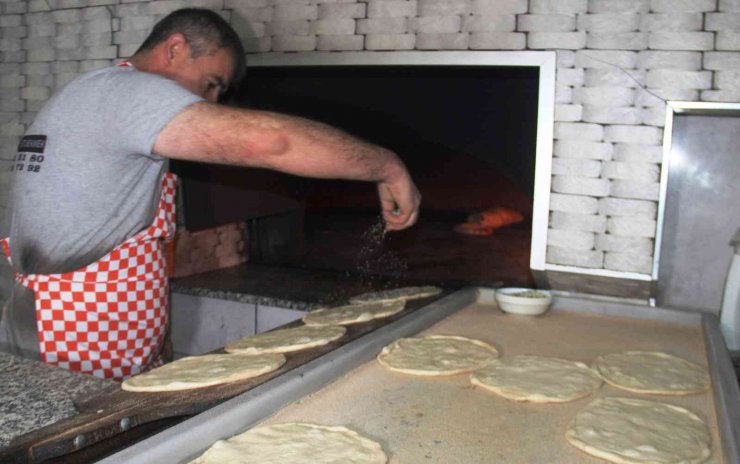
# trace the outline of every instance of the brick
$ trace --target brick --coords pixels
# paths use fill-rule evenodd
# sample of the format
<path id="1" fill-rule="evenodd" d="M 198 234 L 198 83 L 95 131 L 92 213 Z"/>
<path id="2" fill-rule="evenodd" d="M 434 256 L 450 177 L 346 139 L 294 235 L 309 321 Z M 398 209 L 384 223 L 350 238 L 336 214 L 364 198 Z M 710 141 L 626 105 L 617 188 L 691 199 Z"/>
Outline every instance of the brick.
<path id="1" fill-rule="evenodd" d="M 594 233 L 575 230 L 571 229 L 567 230 L 553 229 L 548 229 L 547 240 L 548 245 L 560 248 L 588 251 L 594 249 L 595 238 Z"/>
<path id="2" fill-rule="evenodd" d="M 39 48 L 27 51 L 27 60 L 31 62 L 40 62 L 38 61 L 49 62 L 56 60 L 56 52 L 54 48 L 49 46 L 47 47 Z"/>
<path id="3" fill-rule="evenodd" d="M 652 255 L 654 248 L 654 243 L 652 239 L 641 237 L 633 237 L 621 236 L 610 234 L 597 234 L 595 238 L 595 249 L 601 251 L 626 253 L 644 255 Z"/>
<path id="4" fill-rule="evenodd" d="M 645 79 L 645 72 L 641 70 L 631 70 L 627 71 L 616 68 L 591 68 L 586 70 L 585 69 L 584 80 L 585 87 L 610 87 L 633 88 L 641 86 Z"/>
<path id="5" fill-rule="evenodd" d="M 56 74 L 61 73 L 78 73 L 80 70 L 80 66 L 79 62 L 68 62 L 58 61 L 50 64 L 52 72 Z"/>
<path id="6" fill-rule="evenodd" d="M 25 76 L 25 83 L 26 83 L 23 87 L 52 87 L 54 83 L 54 75 L 48 74 L 46 75 L 29 75 Z"/>
<path id="7" fill-rule="evenodd" d="M 704 68 L 711 70 L 740 70 L 740 54 L 729 52 L 708 52 L 704 54 Z"/>
<path id="8" fill-rule="evenodd" d="M 623 32 L 638 31 L 640 24 L 640 15 L 636 14 L 608 13 L 600 14 L 582 14 L 578 15 L 578 30 L 604 32 Z"/>
<path id="9" fill-rule="evenodd" d="M 592 31 L 587 33 L 587 46 L 591 49 L 620 50 L 643 50 L 647 48 L 648 44 L 648 34 L 643 32 L 600 32 Z"/>
<path id="10" fill-rule="evenodd" d="M 121 31 L 139 30 L 146 30 L 148 31 L 152 29 L 155 23 L 154 16 L 127 16 L 122 18 L 121 17 L 120 28 Z"/>
<path id="11" fill-rule="evenodd" d="M 25 130 L 24 125 L 14 122 L 12 123 L 4 123 L 0 124 L 0 136 L 5 137 L 20 137 L 24 134 Z"/>
<path id="12" fill-rule="evenodd" d="M 577 50 L 586 47 L 586 33 L 582 31 L 575 32 L 529 32 L 527 40 L 527 46 L 531 49 L 564 49 Z"/>
<path id="13" fill-rule="evenodd" d="M 625 272 L 632 272 L 642 274 L 651 274 L 653 260 L 651 254 L 640 254 L 613 252 L 606 252 L 604 256 L 604 268 L 611 270 Z"/>
<path id="14" fill-rule="evenodd" d="M 593 250 L 588 251 L 576 250 L 548 245 L 546 253 L 546 262 L 551 264 L 572 266 L 588 268 L 601 268 L 603 264 L 603 258 L 604 252 Z"/>
<path id="15" fill-rule="evenodd" d="M 556 84 L 555 89 L 555 104 L 571 104 L 573 101 L 573 89 L 571 86 L 559 84 Z"/>
<path id="16" fill-rule="evenodd" d="M 275 5 L 273 12 L 273 20 L 279 21 L 318 20 L 318 6 L 314 5 L 303 5 L 285 4 Z"/>
<path id="17" fill-rule="evenodd" d="M 657 201 L 659 197 L 660 183 L 650 183 L 625 180 L 612 180 L 610 188 L 610 196 L 617 198 L 622 198 Z"/>
<path id="18" fill-rule="evenodd" d="M 538 14 L 574 14 L 586 12 L 588 7 L 588 0 L 530 0 L 530 12 Z"/>
<path id="19" fill-rule="evenodd" d="M 693 71 L 671 70 L 651 70 L 647 72 L 646 81 L 647 87 L 668 89 L 669 88 L 692 89 L 710 89 L 712 86 L 712 73 L 708 71 Z"/>
<path id="20" fill-rule="evenodd" d="M 468 15 L 471 11 L 471 3 L 466 0 L 418 0 L 418 12 L 419 16 L 437 16 L 460 15 Z"/>
<path id="21" fill-rule="evenodd" d="M 318 5 L 318 17 L 321 19 L 330 19 L 349 18 L 354 19 L 363 18 L 366 16 L 367 4 L 363 3 L 339 3 L 335 4 L 322 4 Z"/>
<path id="22" fill-rule="evenodd" d="M 718 10 L 721 12 L 740 12 L 740 0 L 719 0 L 719 5 Z"/>
<path id="23" fill-rule="evenodd" d="M 610 217 L 607 222 L 607 228 L 608 232 L 615 235 L 635 237 L 655 238 L 656 221 L 642 216 L 636 216 L 632 217 L 626 216 L 619 216 L 617 217 Z"/>
<path id="24" fill-rule="evenodd" d="M 580 50 L 575 52 L 576 56 L 575 66 L 583 68 L 611 68 L 616 67 L 624 69 L 632 69 L 636 68 L 637 53 L 632 51 L 600 50 Z"/>
<path id="25" fill-rule="evenodd" d="M 406 1 L 398 0 L 396 1 L 375 1 L 368 3 L 367 12 L 367 17 L 370 18 L 407 17 L 415 17 L 417 14 L 417 1 Z"/>
<path id="26" fill-rule="evenodd" d="M 558 230 L 572 230 L 595 233 L 602 233 L 606 231 L 607 217 L 591 214 L 556 212 L 552 212 L 550 222 L 550 228 Z M 594 245 L 593 240 L 591 245 Z"/>
<path id="27" fill-rule="evenodd" d="M 528 0 L 472 0 L 472 7 L 471 12 L 474 14 L 488 15 L 493 14 L 517 14 L 526 13 L 528 10 Z"/>
<path id="28" fill-rule="evenodd" d="M 131 31 L 115 32 L 113 34 L 113 44 L 141 44 L 148 35 L 148 32 L 143 30 L 129 30 Z"/>
<path id="29" fill-rule="evenodd" d="M 655 219 L 657 214 L 657 203 L 650 201 L 616 198 L 603 198 L 598 200 L 598 210 L 599 214 L 612 217 L 617 216 L 640 217 L 648 219 Z"/>
<path id="30" fill-rule="evenodd" d="M 613 149 L 612 144 L 606 143 L 577 140 L 567 140 L 559 140 L 555 141 L 553 151 L 556 156 L 560 158 L 577 158 L 599 160 L 605 161 L 612 159 Z"/>
<path id="31" fill-rule="evenodd" d="M 0 98 L 0 111 L 11 111 L 15 112 L 24 111 L 25 107 L 25 102 L 19 98 L 9 98 L 4 95 L 3 98 Z"/>
<path id="32" fill-rule="evenodd" d="M 600 176 L 601 172 L 601 162 L 596 160 L 581 158 L 556 158 L 552 160 L 552 174 L 554 175 L 573 176 L 591 178 L 596 178 Z"/>
<path id="33" fill-rule="evenodd" d="M 463 17 L 462 32 L 511 32 L 515 30 L 516 26 L 516 15 L 474 15 Z"/>
<path id="34" fill-rule="evenodd" d="M 729 31 L 717 32 L 716 43 L 716 49 L 719 50 L 740 51 L 740 32 Z"/>
<path id="35" fill-rule="evenodd" d="M 703 15 L 700 13 L 657 13 L 644 15 L 642 18 L 641 30 L 646 31 L 701 31 L 703 28 Z"/>
<path id="36" fill-rule="evenodd" d="M 22 50 L 22 43 L 27 43 L 27 39 L 22 41 L 21 39 L 0 39 L 0 51 L 9 52 Z M 23 49 L 28 49 L 33 47 L 23 47 Z"/>
<path id="37" fill-rule="evenodd" d="M 604 197 L 609 196 L 610 182 L 606 179 L 581 178 L 569 176 L 553 176 L 552 183 L 552 191 L 558 193 L 577 195 L 586 195 L 596 197 Z"/>
<path id="38" fill-rule="evenodd" d="M 582 123 L 556 123 L 554 126 L 554 138 L 557 140 L 592 141 L 599 141 L 603 140 L 604 130 L 602 126 L 596 124 Z"/>
<path id="39" fill-rule="evenodd" d="M 715 102 L 740 102 L 740 91 L 734 90 L 729 91 L 721 90 L 705 90 L 701 92 L 701 97 L 702 101 Z"/>
<path id="40" fill-rule="evenodd" d="M 414 34 L 367 34 L 365 40 L 365 48 L 369 50 L 410 50 L 414 49 L 416 37 Z"/>
<path id="41" fill-rule="evenodd" d="M 573 103 L 579 104 L 601 106 L 605 107 L 609 106 L 620 107 L 629 106 L 634 103 L 635 95 L 634 89 L 622 87 L 610 87 L 585 87 L 574 89 L 573 98 Z"/>
<path id="42" fill-rule="evenodd" d="M 269 52 L 272 48 L 272 37 L 257 37 L 255 38 L 243 38 L 242 43 L 246 53 L 260 53 Z M 123 54 L 123 51 L 122 53 L 123 57 L 131 54 Z"/>
<path id="43" fill-rule="evenodd" d="M 517 17 L 517 30 L 527 32 L 533 31 L 538 32 L 561 32 L 574 31 L 576 28 L 576 16 L 563 14 L 548 14 L 544 15 L 534 14 L 524 14 Z"/>
<path id="44" fill-rule="evenodd" d="M 361 19 L 357 21 L 357 34 L 403 34 L 408 32 L 408 19 L 404 17 L 400 17 L 396 18 L 374 19 Z"/>
<path id="45" fill-rule="evenodd" d="M 660 13 L 663 12 L 669 13 L 678 12 L 706 12 L 715 11 L 717 3 L 717 0 L 650 0 L 651 11 Z"/>
<path id="46" fill-rule="evenodd" d="M 83 73 L 95 70 L 106 68 L 111 66 L 112 62 L 109 60 L 86 60 L 80 62 L 80 73 Z"/>
<path id="47" fill-rule="evenodd" d="M 605 163 L 603 169 L 603 177 L 610 179 L 618 179 L 649 182 L 658 182 L 660 177 L 660 170 L 657 164 L 649 163 L 610 161 Z"/>
<path id="48" fill-rule="evenodd" d="M 556 104 L 554 110 L 554 120 L 560 122 L 573 122 L 580 121 L 582 117 L 583 111 L 582 105 L 564 104 Z"/>
<path id="49" fill-rule="evenodd" d="M 48 99 L 51 95 L 50 88 L 46 87 L 26 87 L 21 90 L 21 98 L 28 100 L 44 101 Z"/>
<path id="50" fill-rule="evenodd" d="M 470 34 L 470 48 L 476 50 L 521 50 L 526 48 L 526 35 L 522 33 L 492 32 L 474 32 Z"/>
<path id="51" fill-rule="evenodd" d="M 268 24 L 266 30 L 267 34 L 273 36 L 307 36 L 310 32 L 310 22 L 305 20 L 299 20 L 295 21 L 273 21 Z"/>
<path id="52" fill-rule="evenodd" d="M 622 125 L 607 126 L 604 130 L 604 140 L 608 142 L 614 142 L 633 143 L 649 145 L 657 145 L 661 144 L 663 131 L 659 129 L 651 127 L 645 127 Z"/>
<path id="53" fill-rule="evenodd" d="M 18 1 L 14 2 L 10 1 L 12 2 L 8 2 L 0 4 L 2 7 L 2 14 L 18 14 L 27 12 L 27 2 L 23 1 Z"/>
<path id="54" fill-rule="evenodd" d="M 322 35 L 353 35 L 355 32 L 355 21 L 352 19 L 330 19 L 326 20 L 319 20 L 311 22 L 310 29 L 311 34 Z"/>
<path id="55" fill-rule="evenodd" d="M 714 34 L 710 32 L 663 32 L 657 31 L 655 32 L 650 32 L 648 43 L 650 49 L 665 50 L 696 50 L 700 51 L 707 50 L 712 50 L 714 46 Z"/>
<path id="56" fill-rule="evenodd" d="M 36 24 L 27 26 L 28 30 L 28 37 L 52 37 L 56 35 L 57 31 L 57 25 L 54 23 L 50 23 L 46 24 Z"/>
<path id="57" fill-rule="evenodd" d="M 647 13 L 650 9 L 650 4 L 649 0 L 589 0 L 588 5 L 588 11 L 592 13 Z"/>
<path id="58" fill-rule="evenodd" d="M 419 17 L 409 19 L 408 25 L 411 32 L 437 34 L 452 33 L 456 33 L 460 31 L 462 22 L 460 16 L 440 16 L 438 17 Z"/>
<path id="59" fill-rule="evenodd" d="M 651 69 L 675 69 L 692 71 L 701 69 L 702 56 L 701 52 L 685 51 L 640 51 L 637 56 L 637 67 Z"/>
<path id="60" fill-rule="evenodd" d="M 587 122 L 605 124 L 643 124 L 642 112 L 639 108 L 631 107 L 609 107 L 589 105 L 583 105 L 583 121 Z"/>
<path id="61" fill-rule="evenodd" d="M 661 127 L 665 127 L 666 107 L 664 106 L 654 106 L 656 107 L 644 108 L 640 110 L 642 115 L 643 124 L 651 126 Z"/>
<path id="62" fill-rule="evenodd" d="M 556 72 L 556 80 L 558 84 L 563 85 L 574 86 L 581 87 L 584 83 L 584 70 L 579 68 L 562 69 L 558 68 Z"/>
<path id="63" fill-rule="evenodd" d="M 647 107 L 664 106 L 667 100 L 673 100 L 694 101 L 699 98 L 699 91 L 692 89 L 650 89 L 646 90 L 637 88 L 635 102 L 635 106 L 642 107 Z"/>
<path id="64" fill-rule="evenodd" d="M 578 195 L 572 195 L 555 193 L 551 193 L 550 198 L 550 210 L 554 211 L 570 213 L 589 214 L 594 214 L 598 212 L 599 208 L 599 200 L 593 197 Z"/>
<path id="65" fill-rule="evenodd" d="M 316 43 L 317 41 L 315 36 L 275 36 L 272 40 L 272 49 L 275 51 L 312 51 L 316 49 Z"/>
<path id="66" fill-rule="evenodd" d="M 613 157 L 614 161 L 631 163 L 633 162 L 656 163 L 658 164 L 662 162 L 663 156 L 663 149 L 662 145 L 647 145 L 631 143 L 618 143 L 613 145 Z"/>
<path id="67" fill-rule="evenodd" d="M 66 10 L 56 10 L 52 11 L 51 15 L 54 22 L 59 23 L 74 23 L 78 22 L 82 20 L 82 15 L 80 9 L 68 9 Z"/>
<path id="68" fill-rule="evenodd" d="M 22 21 L 23 15 L 2 15 L 0 18 L 0 28 L 19 27 L 23 25 Z"/>
<path id="69" fill-rule="evenodd" d="M 715 73 L 715 82 L 716 88 L 723 90 L 740 90 L 740 71 L 719 71 Z"/>
<path id="70" fill-rule="evenodd" d="M 419 33 L 417 35 L 415 47 L 416 49 L 425 50 L 465 50 L 469 48 L 469 42 L 470 38 L 467 33 L 441 33 L 437 34 Z"/>
<path id="71" fill-rule="evenodd" d="M 565 68 L 571 68 L 575 66 L 575 56 L 576 56 L 574 51 L 566 50 L 556 50 L 556 65 L 558 69 Z"/>

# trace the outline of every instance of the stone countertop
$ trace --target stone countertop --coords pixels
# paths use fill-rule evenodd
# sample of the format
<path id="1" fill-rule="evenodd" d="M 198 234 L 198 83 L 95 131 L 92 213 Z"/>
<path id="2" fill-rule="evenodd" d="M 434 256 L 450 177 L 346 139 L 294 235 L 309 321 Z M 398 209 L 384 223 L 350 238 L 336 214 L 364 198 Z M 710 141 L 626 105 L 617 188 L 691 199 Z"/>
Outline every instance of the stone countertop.
<path id="1" fill-rule="evenodd" d="M 432 285 L 427 282 L 417 282 L 372 276 L 353 275 L 345 272 L 287 267 L 263 266 L 248 263 L 241 265 L 171 280 L 171 291 L 179 293 L 289 309 L 308 310 L 319 306 L 343 304 L 351 297 L 368 291 L 416 285 Z"/>
<path id="2" fill-rule="evenodd" d="M 63 419 L 78 414 L 74 401 L 119 388 L 118 383 L 46 365 L 39 362 L 26 359 L 8 353 L 0 352 L 0 448 L 7 446 L 13 438 Z"/>

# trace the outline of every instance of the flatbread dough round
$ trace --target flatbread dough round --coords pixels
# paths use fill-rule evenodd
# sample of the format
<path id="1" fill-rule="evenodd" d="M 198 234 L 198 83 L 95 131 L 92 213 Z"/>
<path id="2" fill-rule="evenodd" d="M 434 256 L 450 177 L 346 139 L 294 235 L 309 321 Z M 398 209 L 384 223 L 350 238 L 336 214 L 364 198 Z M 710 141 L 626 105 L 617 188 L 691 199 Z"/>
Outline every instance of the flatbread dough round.
<path id="1" fill-rule="evenodd" d="M 355 304 L 330 308 L 322 308 L 310 312 L 303 317 L 303 322 L 307 325 L 347 325 L 365 322 L 375 319 L 388 317 L 402 311 L 405 306 L 405 301 L 398 301 L 389 303 Z"/>
<path id="2" fill-rule="evenodd" d="M 327 426 L 305 423 L 284 423 L 270 426 L 257 427 L 227 440 L 219 440 L 190 464 L 251 464 L 255 463 L 266 464 L 333 464 L 344 463 L 367 464 L 386 464 L 388 459 L 378 443 L 362 436 L 355 431 L 339 426 Z"/>
<path id="3" fill-rule="evenodd" d="M 588 405 L 574 417 L 566 432 L 566 438 L 570 444 L 591 455 L 619 464 L 694 464 L 704 462 L 711 454 L 711 441 L 708 429 L 702 420 L 691 412 L 683 408 L 663 403 L 638 399 L 610 397 L 597 399 Z"/>
<path id="4" fill-rule="evenodd" d="M 696 393 L 704 391 L 709 387 L 710 381 L 706 370 L 699 366 L 677 357 L 665 353 L 641 351 L 626 351 L 601 356 L 597 358 L 594 365 L 604 380 L 615 387 L 634 392 L 654 394 L 681 395 Z"/>
<path id="5" fill-rule="evenodd" d="M 441 288 L 434 286 L 423 286 L 421 287 L 404 287 L 395 289 L 372 292 L 365 293 L 351 298 L 349 303 L 371 303 L 384 302 L 405 301 L 424 298 L 437 295 L 443 292 Z"/>
<path id="6" fill-rule="evenodd" d="M 122 389 L 127 391 L 142 392 L 151 392 L 174 391 L 199 388 L 252 378 L 276 370 L 286 362 L 286 358 L 281 354 L 266 353 L 258 355 L 228 354 L 210 354 L 183 358 L 128 379 L 122 383 Z"/>
<path id="7" fill-rule="evenodd" d="M 597 372 L 584 363 L 555 358 L 524 355 L 507 357 L 496 360 L 487 366 L 471 374 L 471 383 L 514 401 L 543 403 L 572 401 L 589 395 L 600 388 L 603 382 Z"/>
<path id="8" fill-rule="evenodd" d="M 471 371 L 484 367 L 498 357 L 498 351 L 492 346 L 482 341 L 457 336 L 431 335 L 431 336 L 400 339 L 383 348 L 377 359 L 380 364 L 390 370 L 407 374 L 423 376 L 438 376 L 453 375 Z"/>
<path id="9" fill-rule="evenodd" d="M 346 332 L 346 327 L 335 325 L 325 325 L 323 326 L 302 326 L 276 330 L 242 338 L 226 345 L 224 350 L 230 353 L 257 354 L 262 353 L 285 353 L 325 345 L 342 337 Z"/>

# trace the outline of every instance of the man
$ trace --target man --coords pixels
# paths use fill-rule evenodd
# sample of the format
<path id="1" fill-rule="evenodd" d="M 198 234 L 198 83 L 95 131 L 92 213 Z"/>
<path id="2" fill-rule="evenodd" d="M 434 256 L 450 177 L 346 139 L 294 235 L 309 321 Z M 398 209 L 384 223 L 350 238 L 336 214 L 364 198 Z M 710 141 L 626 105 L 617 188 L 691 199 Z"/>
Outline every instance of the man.
<path id="1" fill-rule="evenodd" d="M 244 54 L 238 36 L 220 16 L 208 10 L 186 9 L 174 12 L 158 23 L 140 49 L 122 66 L 92 72 L 77 78 L 48 101 L 21 141 L 13 172 L 11 234 L 5 245 L 18 280 L 7 305 L 5 319 L 9 339 L 17 351 L 55 365 L 103 377 L 122 379 L 158 363 L 167 324 L 167 285 L 161 241 L 172 235 L 173 182 L 166 163 L 167 158 L 265 168 L 303 176 L 376 182 L 387 230 L 399 230 L 415 224 L 421 197 L 402 162 L 394 153 L 314 121 L 273 113 L 220 106 L 215 103 L 244 73 Z"/>

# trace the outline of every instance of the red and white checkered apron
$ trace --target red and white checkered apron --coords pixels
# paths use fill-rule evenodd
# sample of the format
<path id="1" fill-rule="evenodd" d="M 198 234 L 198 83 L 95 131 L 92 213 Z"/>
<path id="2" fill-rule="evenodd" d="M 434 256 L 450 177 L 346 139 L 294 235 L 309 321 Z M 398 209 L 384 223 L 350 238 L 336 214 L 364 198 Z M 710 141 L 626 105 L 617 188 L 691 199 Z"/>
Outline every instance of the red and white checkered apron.
<path id="1" fill-rule="evenodd" d="M 60 274 L 43 275 L 39 274 L 27 275 L 16 274 L 17 282 L 34 291 L 37 323 L 42 361 L 48 364 L 100 377 L 121 380 L 161 363 L 159 356 L 164 343 L 168 321 L 168 288 L 167 269 L 163 241 L 174 236 L 175 226 L 174 220 L 176 176 L 167 172 L 163 179 L 160 199 L 154 222 L 146 229 L 127 240 L 96 262 L 76 271 Z M 10 260 L 9 242 L 7 238 L 1 242 L 6 254 Z"/>

